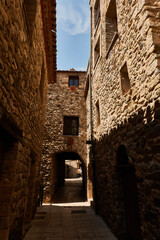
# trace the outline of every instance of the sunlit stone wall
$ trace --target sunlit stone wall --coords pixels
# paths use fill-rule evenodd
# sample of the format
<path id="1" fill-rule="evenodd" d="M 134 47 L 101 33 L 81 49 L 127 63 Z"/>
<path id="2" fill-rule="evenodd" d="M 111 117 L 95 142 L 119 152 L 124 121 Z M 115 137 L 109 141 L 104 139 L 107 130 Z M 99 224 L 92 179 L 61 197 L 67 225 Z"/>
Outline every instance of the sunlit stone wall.
<path id="1" fill-rule="evenodd" d="M 126 204 L 124 201 L 122 177 L 118 175 L 117 168 L 117 150 L 120 145 L 124 145 L 128 155 L 129 163 L 135 170 L 135 174 L 137 186 L 140 224 L 140 229 L 143 240 L 158 239 L 159 234 L 160 214 L 160 197 L 159 183 L 160 175 L 160 87 L 160 21 L 159 17 L 160 13 L 160 2 L 155 0 L 110 1 L 100 0 L 100 19 L 96 26 L 94 22 L 95 0 L 91 0 L 90 4 L 92 12 L 92 21 L 91 25 L 92 41 L 92 81 L 93 131 L 95 142 L 95 153 L 96 169 L 97 209 L 114 233 L 121 239 L 127 238 L 126 213 Z M 89 110 L 89 101 L 87 101 L 87 110 Z M 100 45 L 98 50 L 98 42 L 100 38 Z M 99 58 L 95 60 L 95 57 L 99 54 Z M 117 22 L 116 28 L 114 23 Z M 89 111 L 87 111 L 88 115 L 89 120 Z"/>
<path id="2" fill-rule="evenodd" d="M 28 5 L 28 1 L 23 1 L 16 0 L 12 1 L 0 1 L 0 146 L 0 201 L 0 239 L 6 240 L 10 239 L 22 239 L 22 236 L 31 220 L 37 207 L 37 199 L 39 191 L 39 166 L 42 149 L 44 117 L 47 87 L 47 76 L 45 55 L 43 29 L 40 1 L 32 1 L 32 5 Z"/>
<path id="3" fill-rule="evenodd" d="M 43 149 L 43 155 L 41 165 L 41 172 L 43 177 L 44 191 L 44 201 L 49 202 L 51 201 L 55 191 L 57 188 L 57 180 L 56 155 L 57 153 L 66 152 L 71 152 L 78 153 L 86 168 L 86 115 L 84 95 L 84 85 L 86 74 L 86 72 L 80 72 L 72 70 L 73 71 L 57 71 L 57 82 L 53 84 L 49 84 L 48 93 L 48 97 L 46 115 L 45 129 Z M 71 135 L 63 135 L 64 116 L 74 116 L 79 117 L 79 132 L 77 136 Z M 79 86 L 74 88 L 70 87 L 68 83 L 69 81 L 69 76 L 79 76 Z"/>

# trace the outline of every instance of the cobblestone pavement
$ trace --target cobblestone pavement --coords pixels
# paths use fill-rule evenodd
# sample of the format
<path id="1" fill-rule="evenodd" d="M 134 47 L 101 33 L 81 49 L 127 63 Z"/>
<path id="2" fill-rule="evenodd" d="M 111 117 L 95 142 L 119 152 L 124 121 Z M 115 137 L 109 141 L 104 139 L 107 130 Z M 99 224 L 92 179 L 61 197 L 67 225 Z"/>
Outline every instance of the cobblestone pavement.
<path id="1" fill-rule="evenodd" d="M 80 186 L 81 186 L 81 179 L 74 181 L 74 178 L 73 181 L 71 180 L 66 181 L 65 188 L 61 189 L 59 194 L 55 197 L 54 202 L 50 205 L 44 205 L 38 209 L 34 219 L 31 224 L 31 227 L 25 236 L 24 240 L 117 240 L 106 226 L 101 217 L 96 215 L 88 202 L 83 202 L 83 197 Z M 77 197 L 80 193 L 79 198 Z"/>

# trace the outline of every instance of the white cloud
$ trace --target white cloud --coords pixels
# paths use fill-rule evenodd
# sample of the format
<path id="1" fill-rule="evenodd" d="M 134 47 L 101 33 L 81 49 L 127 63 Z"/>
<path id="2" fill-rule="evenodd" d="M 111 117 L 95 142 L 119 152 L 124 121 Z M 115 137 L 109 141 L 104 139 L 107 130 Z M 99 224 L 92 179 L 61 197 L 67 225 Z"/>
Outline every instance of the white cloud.
<path id="1" fill-rule="evenodd" d="M 59 26 L 60 27 L 65 31 L 72 35 L 74 35 L 84 33 L 88 31 L 89 27 L 89 7 L 86 3 L 86 0 L 80 0 L 80 3 L 76 0 L 76 6 L 73 2 L 73 0 L 59 0 L 57 4 L 57 18 Z"/>

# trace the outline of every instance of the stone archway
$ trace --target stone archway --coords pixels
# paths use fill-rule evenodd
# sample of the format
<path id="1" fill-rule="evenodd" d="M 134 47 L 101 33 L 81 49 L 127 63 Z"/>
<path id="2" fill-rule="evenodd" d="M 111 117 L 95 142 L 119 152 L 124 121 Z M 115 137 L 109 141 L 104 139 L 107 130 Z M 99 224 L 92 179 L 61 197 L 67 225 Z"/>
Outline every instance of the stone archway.
<path id="1" fill-rule="evenodd" d="M 78 153 L 74 152 L 69 152 L 63 151 L 65 152 L 59 152 L 54 154 L 53 161 L 53 168 L 54 172 L 52 174 L 52 181 L 53 181 L 51 185 L 52 187 L 52 197 L 53 199 L 54 195 L 59 189 L 61 187 L 64 185 L 65 175 L 65 160 L 80 160 L 82 164 L 82 169 L 83 183 L 83 187 L 85 194 L 85 200 L 86 198 L 87 186 L 86 182 L 87 182 L 86 170 L 86 166 L 85 166 L 84 162 Z"/>

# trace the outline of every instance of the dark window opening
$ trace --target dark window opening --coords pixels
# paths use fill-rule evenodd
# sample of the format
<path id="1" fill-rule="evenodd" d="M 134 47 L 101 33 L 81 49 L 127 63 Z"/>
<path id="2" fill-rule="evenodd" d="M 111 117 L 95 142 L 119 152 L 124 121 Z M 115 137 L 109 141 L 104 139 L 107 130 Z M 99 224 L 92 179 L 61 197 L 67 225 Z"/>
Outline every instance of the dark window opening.
<path id="1" fill-rule="evenodd" d="M 24 10 L 25 14 L 26 23 L 28 32 L 31 39 L 32 39 L 32 37 L 34 26 L 35 19 L 37 11 L 37 0 L 24 0 L 23 5 Z"/>
<path id="2" fill-rule="evenodd" d="M 106 57 L 107 57 L 113 46 L 115 42 L 118 37 L 117 19 L 116 2 L 115 0 L 111 0 L 109 6 L 107 10 L 106 17 L 106 48 L 107 52 Z"/>
<path id="3" fill-rule="evenodd" d="M 69 86 L 74 86 L 78 87 L 79 85 L 79 76 L 69 76 Z"/>
<path id="4" fill-rule="evenodd" d="M 99 37 L 94 50 L 94 66 L 95 66 L 100 56 L 100 37 Z"/>
<path id="5" fill-rule="evenodd" d="M 63 133 L 65 135 L 78 135 L 79 121 L 79 117 L 72 117 L 64 116 L 64 120 Z"/>
<path id="6" fill-rule="evenodd" d="M 94 22 L 95 28 L 96 28 L 100 20 L 100 2 L 101 1 L 97 0 L 95 4 L 94 11 Z"/>
<path id="7" fill-rule="evenodd" d="M 100 112 L 99 101 L 97 101 L 96 106 L 96 114 L 97 126 L 101 125 L 100 124 Z"/>
<path id="8" fill-rule="evenodd" d="M 120 72 L 121 78 L 121 84 L 122 94 L 125 95 L 130 89 L 130 80 L 128 74 L 127 64 L 125 63 Z"/>

